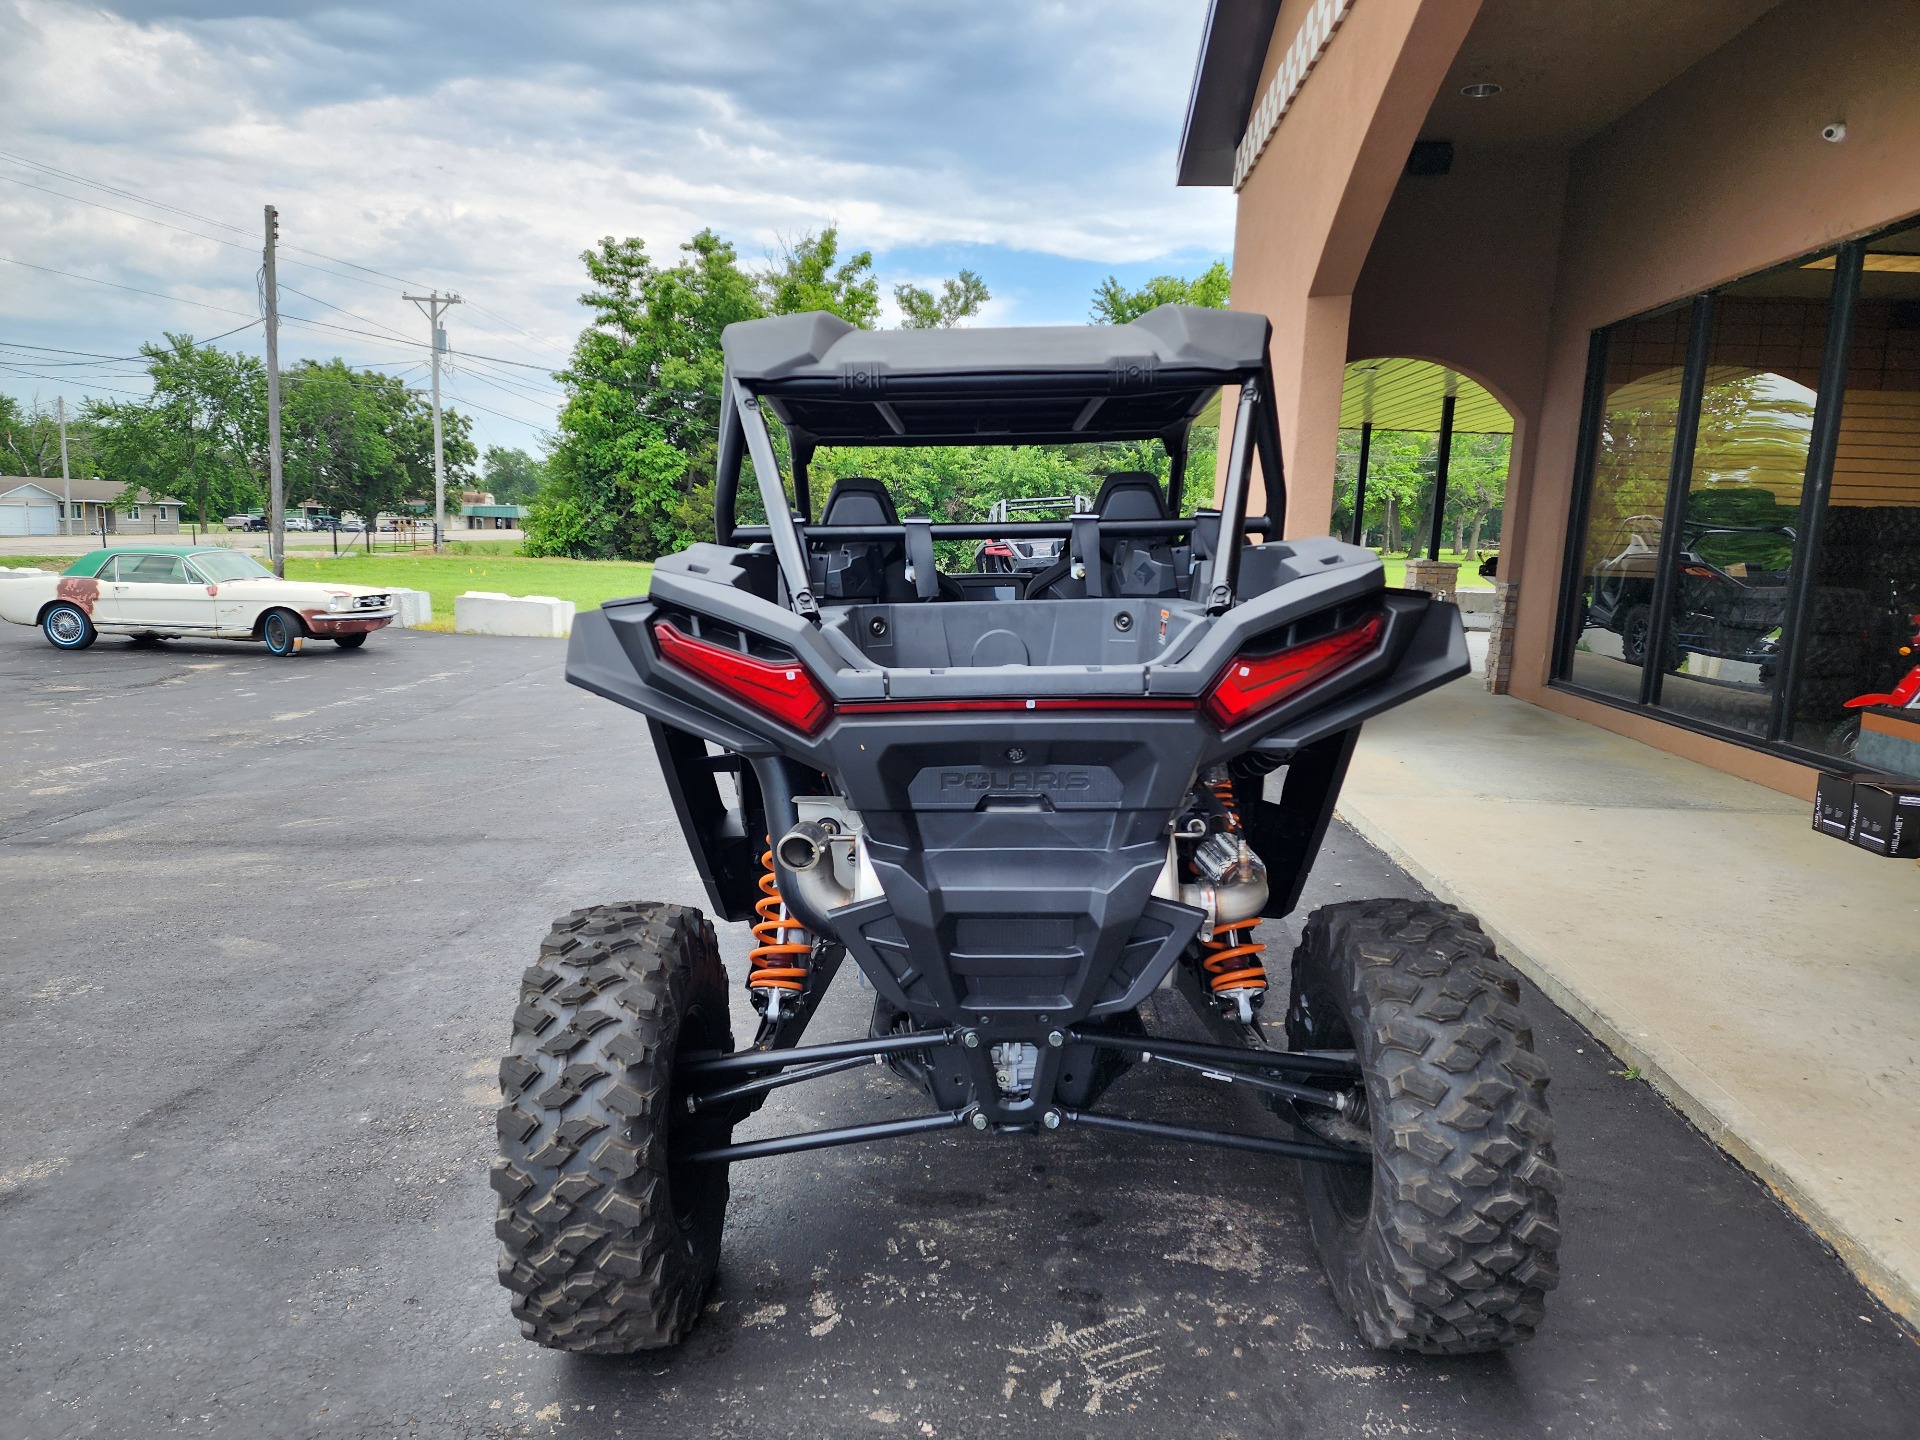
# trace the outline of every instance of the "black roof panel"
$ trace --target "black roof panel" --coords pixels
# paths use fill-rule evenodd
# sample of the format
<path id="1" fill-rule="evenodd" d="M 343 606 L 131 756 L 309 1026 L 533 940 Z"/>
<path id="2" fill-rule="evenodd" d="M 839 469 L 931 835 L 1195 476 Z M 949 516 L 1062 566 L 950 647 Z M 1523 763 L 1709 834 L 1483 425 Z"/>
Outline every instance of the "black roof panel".
<path id="1" fill-rule="evenodd" d="M 1150 438 L 1185 428 L 1223 384 L 1237 383 L 1264 368 L 1270 327 L 1263 314 L 1167 304 L 1126 325 L 866 331 L 822 311 L 737 323 L 726 328 L 722 339 L 729 371 L 792 428 L 825 444 L 1016 443 Z"/>
<path id="2" fill-rule="evenodd" d="M 779 386 L 760 383 L 807 378 L 840 381 L 862 372 L 904 377 L 1075 374 L 1128 368 L 1218 371 L 1224 384 L 1264 365 L 1268 328 L 1265 316 L 1249 312 L 1165 304 L 1127 325 L 881 330 L 862 330 L 827 312 L 812 312 L 734 323 L 724 330 L 723 345 L 729 372 L 755 390 L 778 393 Z M 1134 382 L 1151 388 L 1149 373 Z"/>

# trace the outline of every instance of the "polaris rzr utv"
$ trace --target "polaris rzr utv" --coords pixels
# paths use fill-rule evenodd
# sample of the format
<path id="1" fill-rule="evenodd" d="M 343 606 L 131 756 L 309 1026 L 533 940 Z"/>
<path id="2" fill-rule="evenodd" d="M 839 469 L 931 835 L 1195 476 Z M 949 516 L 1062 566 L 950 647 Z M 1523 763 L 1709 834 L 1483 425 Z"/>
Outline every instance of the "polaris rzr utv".
<path id="1" fill-rule="evenodd" d="M 1270 974 L 1255 927 L 1295 909 L 1364 720 L 1469 671 L 1456 608 L 1386 585 L 1374 554 L 1329 538 L 1283 539 L 1284 486 L 1263 316 L 1166 305 L 1125 326 L 872 332 L 817 313 L 731 325 L 716 490 L 718 540 L 659 560 L 648 593 L 578 617 L 567 660 L 569 681 L 643 713 L 714 916 L 751 926 L 752 1043 L 735 1048 L 714 927 L 696 908 L 647 901 L 594 907 L 560 919 L 525 978 L 500 1082 L 499 1269 L 526 1337 L 563 1350 L 619 1353 L 678 1343 L 694 1324 L 717 1268 L 731 1163 L 947 1129 L 995 1137 L 1083 1128 L 1165 1145 L 1218 1146 L 1299 1162 L 1314 1239 L 1338 1302 L 1372 1346 L 1440 1354 L 1480 1351 L 1530 1337 L 1556 1275 L 1558 1176 L 1545 1088 L 1513 974 L 1472 917 L 1441 905 L 1392 899 L 1338 904 L 1309 915 L 1288 975 Z M 964 524 L 901 516 L 878 481 L 840 478 L 816 511 L 808 474 L 818 448 L 1158 440 L 1170 454 L 1170 476 L 1109 474 L 1091 512 L 1052 522 Z M 768 1138 L 733 1138 L 771 1091 L 879 1060 L 892 1067 L 919 1113 Z M 1238 1131 L 1114 1113 L 1105 1092 L 1126 1070 L 1198 1072 L 1261 1096 L 1275 1123 Z M 1182 514 L 1189 427 L 1224 386 L 1239 389 L 1219 509 Z M 1034 575 L 941 574 L 934 545 L 1011 535 L 1063 541 L 1058 563 Z M 877 995 L 867 1034 L 817 1040 L 808 1023 L 849 955 Z M 1162 987 L 1184 996 L 1208 1041 L 1149 1034 L 1141 1005 Z M 735 508 L 745 456 L 769 524 L 740 524 Z M 1257 455 L 1269 513 L 1245 513 Z M 784 427 L 792 471 L 783 477 L 768 416 Z"/>

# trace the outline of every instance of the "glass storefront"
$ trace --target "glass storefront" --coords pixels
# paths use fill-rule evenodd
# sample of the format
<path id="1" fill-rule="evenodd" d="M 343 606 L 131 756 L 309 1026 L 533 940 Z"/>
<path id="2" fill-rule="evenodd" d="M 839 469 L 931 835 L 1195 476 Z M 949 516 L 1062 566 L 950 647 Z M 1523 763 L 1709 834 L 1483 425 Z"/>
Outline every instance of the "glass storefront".
<path id="1" fill-rule="evenodd" d="M 1668 310 L 1616 324 L 1595 337 L 1569 575 L 1555 683 L 1802 759 L 1920 775 L 1920 705 L 1904 713 L 1892 697 L 1920 654 L 1911 655 L 1920 608 L 1920 225 L 1726 286 Z M 1890 703 L 1849 707 L 1847 701 L 1877 693 Z"/>
<path id="2" fill-rule="evenodd" d="M 1637 703 L 1642 689 L 1641 658 L 1650 638 L 1652 588 L 1663 527 L 1692 308 L 1685 306 L 1611 327 L 1606 342 L 1598 437 L 1590 477 L 1587 521 L 1581 553 L 1580 642 L 1572 653 L 1567 679 L 1613 698 Z"/>

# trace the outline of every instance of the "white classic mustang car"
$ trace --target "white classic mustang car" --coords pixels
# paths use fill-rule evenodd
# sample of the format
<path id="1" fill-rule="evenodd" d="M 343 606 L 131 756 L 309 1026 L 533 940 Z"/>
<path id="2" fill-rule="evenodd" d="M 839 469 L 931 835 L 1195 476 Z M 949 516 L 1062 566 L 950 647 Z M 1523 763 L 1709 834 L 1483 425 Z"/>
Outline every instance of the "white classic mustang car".
<path id="1" fill-rule="evenodd" d="M 0 619 L 40 627 L 51 644 L 66 651 L 86 648 L 102 633 L 127 635 L 143 640 L 196 637 L 263 641 L 274 655 L 296 654 L 308 638 L 328 638 L 348 650 L 363 645 L 369 633 L 391 624 L 397 613 L 390 593 L 371 587 L 282 580 L 249 556 L 233 550 L 177 545 L 116 546 L 87 553 L 61 574 L 0 579 Z"/>

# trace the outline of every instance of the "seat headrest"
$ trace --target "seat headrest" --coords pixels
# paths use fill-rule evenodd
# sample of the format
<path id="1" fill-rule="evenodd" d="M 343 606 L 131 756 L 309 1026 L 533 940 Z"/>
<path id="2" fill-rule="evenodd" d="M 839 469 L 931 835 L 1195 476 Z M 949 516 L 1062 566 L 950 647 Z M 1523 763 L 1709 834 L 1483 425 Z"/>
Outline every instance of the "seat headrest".
<path id="1" fill-rule="evenodd" d="M 892 499 L 884 485 L 877 478 L 862 476 L 846 476 L 836 481 L 820 513 L 819 525 L 894 525 L 899 522 Z"/>
<path id="2" fill-rule="evenodd" d="M 1118 520 L 1168 519 L 1164 496 L 1157 477 L 1147 472 L 1114 472 L 1105 478 L 1094 504 L 1094 512 L 1103 519 Z"/>

